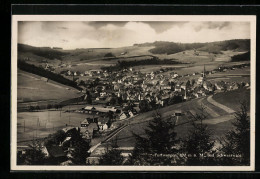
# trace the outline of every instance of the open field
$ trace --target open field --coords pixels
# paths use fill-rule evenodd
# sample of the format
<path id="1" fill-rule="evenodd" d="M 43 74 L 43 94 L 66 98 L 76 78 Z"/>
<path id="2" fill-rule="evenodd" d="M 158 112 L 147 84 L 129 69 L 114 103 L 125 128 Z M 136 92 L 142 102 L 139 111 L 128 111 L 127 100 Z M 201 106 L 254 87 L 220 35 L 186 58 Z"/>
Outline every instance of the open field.
<path id="1" fill-rule="evenodd" d="M 46 81 L 42 80 L 40 76 L 29 73 L 19 70 L 18 73 L 18 100 L 24 102 L 44 101 L 49 100 L 64 100 L 72 98 L 78 97 L 83 94 L 79 93 L 77 89 L 74 89 L 71 87 L 66 86 L 50 80 Z"/>
<path id="2" fill-rule="evenodd" d="M 218 102 L 225 105 L 230 108 L 236 111 L 240 110 L 240 102 L 243 102 L 241 101 L 246 100 L 248 106 L 250 107 L 250 91 L 251 90 L 242 88 L 234 91 L 229 91 L 225 93 L 219 93 L 215 95 L 213 95 L 213 99 Z"/>
<path id="3" fill-rule="evenodd" d="M 50 134 L 55 132 L 58 130 L 66 127 L 66 123 L 69 126 L 73 126 L 78 127 L 83 120 L 87 117 L 87 114 L 75 113 L 68 113 L 63 111 L 65 110 L 59 111 L 50 111 L 44 110 L 46 111 L 32 112 L 18 112 L 17 115 L 17 140 L 18 142 L 35 139 L 38 138 L 42 138 L 46 137 Z"/>

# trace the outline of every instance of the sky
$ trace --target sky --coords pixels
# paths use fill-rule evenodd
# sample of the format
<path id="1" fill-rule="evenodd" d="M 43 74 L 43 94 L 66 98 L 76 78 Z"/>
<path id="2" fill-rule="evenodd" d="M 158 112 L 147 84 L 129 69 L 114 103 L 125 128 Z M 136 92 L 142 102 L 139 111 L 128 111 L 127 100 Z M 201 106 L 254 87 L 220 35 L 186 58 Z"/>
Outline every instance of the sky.
<path id="1" fill-rule="evenodd" d="M 236 39 L 250 39 L 250 22 L 214 21 L 205 21 L 201 22 L 193 21 L 132 21 L 76 21 L 69 22 L 61 21 L 20 21 L 18 24 L 18 43 L 21 43 L 33 46 L 42 47 L 60 47 L 64 49 L 87 48 L 115 48 L 119 47 L 132 46 L 133 44 L 160 41 L 166 41 L 184 43 L 205 42 L 209 42 Z"/>

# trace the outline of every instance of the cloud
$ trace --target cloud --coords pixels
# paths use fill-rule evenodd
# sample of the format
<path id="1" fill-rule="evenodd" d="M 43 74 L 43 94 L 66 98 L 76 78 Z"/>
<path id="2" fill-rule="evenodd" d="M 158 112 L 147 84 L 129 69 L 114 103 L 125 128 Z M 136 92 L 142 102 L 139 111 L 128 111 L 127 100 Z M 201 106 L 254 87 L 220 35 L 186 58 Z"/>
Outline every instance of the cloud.
<path id="1" fill-rule="evenodd" d="M 130 46 L 136 43 L 141 43 L 159 41 L 169 41 L 185 43 L 202 42 L 208 42 L 235 39 L 241 39 L 250 38 L 250 22 L 193 22 L 157 22 L 145 21 L 141 22 L 131 21 L 126 21 L 90 22 L 36 22 L 18 22 L 18 42 L 35 46 L 50 46 L 61 47 L 65 49 L 82 48 L 97 48 L 108 47 L 112 48 L 126 46 Z"/>
<path id="2" fill-rule="evenodd" d="M 206 22 L 200 23 L 196 22 L 198 23 L 194 23 L 194 28 L 196 32 L 197 30 L 197 32 L 201 30 L 202 29 L 216 29 L 221 30 L 221 29 L 229 27 L 232 23 L 230 22 Z"/>
<path id="3" fill-rule="evenodd" d="M 171 22 L 167 21 L 163 22 L 157 21 L 150 21 L 146 22 L 142 22 L 147 24 L 157 32 L 155 33 L 161 33 L 173 27 L 174 26 L 178 26 L 180 27 L 186 23 L 189 23 L 187 22 L 182 21 L 180 22 Z"/>
<path id="4" fill-rule="evenodd" d="M 98 29 L 105 26 L 110 25 L 119 26 L 117 27 L 122 27 L 127 23 L 129 22 L 127 21 L 93 21 L 89 22 L 82 22 L 85 24 L 92 26 L 97 29 Z"/>

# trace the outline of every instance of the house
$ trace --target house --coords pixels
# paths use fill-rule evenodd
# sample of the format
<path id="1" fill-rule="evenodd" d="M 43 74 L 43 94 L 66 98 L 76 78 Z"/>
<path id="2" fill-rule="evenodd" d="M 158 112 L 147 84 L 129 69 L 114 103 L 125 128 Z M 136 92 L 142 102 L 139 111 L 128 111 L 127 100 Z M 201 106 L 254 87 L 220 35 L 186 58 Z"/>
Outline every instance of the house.
<path id="1" fill-rule="evenodd" d="M 93 117 L 91 118 L 86 118 L 89 124 L 92 123 L 97 123 L 98 121 L 98 117 Z"/>
<path id="2" fill-rule="evenodd" d="M 81 122 L 81 127 L 87 127 L 89 124 L 89 122 L 87 118 L 85 119 Z"/>
<path id="3" fill-rule="evenodd" d="M 199 77 L 199 78 L 197 82 L 198 85 L 202 85 L 203 84 L 205 80 L 203 76 Z"/>
<path id="4" fill-rule="evenodd" d="M 175 91 L 180 92 L 181 92 L 181 85 L 176 85 L 175 87 Z"/>
<path id="5" fill-rule="evenodd" d="M 133 117 L 134 116 L 133 112 L 129 110 L 128 113 L 130 117 Z"/>
<path id="6" fill-rule="evenodd" d="M 46 146 L 47 152 L 47 156 L 48 156 L 55 159 L 55 162 L 60 163 L 61 163 L 67 160 L 66 154 L 63 150 L 62 146 Z"/>
<path id="7" fill-rule="evenodd" d="M 186 90 L 186 84 L 184 82 L 181 86 L 181 89 Z"/>
<path id="8" fill-rule="evenodd" d="M 109 118 L 105 117 L 104 118 L 100 118 L 98 119 L 98 123 L 99 131 L 107 130 L 109 128 L 108 124 L 109 120 Z"/>
<path id="9" fill-rule="evenodd" d="M 123 113 L 119 114 L 119 120 L 121 120 L 125 119 L 129 117 L 129 114 L 126 112 L 121 112 Z"/>
<path id="10" fill-rule="evenodd" d="M 183 114 L 182 110 L 174 110 L 173 112 L 173 116 L 182 116 Z"/>
<path id="11" fill-rule="evenodd" d="M 173 76 L 173 78 L 177 78 L 179 76 L 176 72 Z"/>
<path id="12" fill-rule="evenodd" d="M 209 91 L 212 91 L 213 89 L 213 85 L 208 81 L 204 81 L 203 84 L 203 88 Z"/>
<path id="13" fill-rule="evenodd" d="M 217 90 L 224 90 L 225 86 L 225 83 L 222 81 L 220 82 L 215 83 L 215 86 Z"/>
<path id="14" fill-rule="evenodd" d="M 96 134 L 98 130 L 98 126 L 96 122 L 89 123 L 89 125 L 84 125 L 84 123 L 86 123 L 86 119 L 82 122 L 84 122 L 82 125 L 81 123 L 80 132 L 81 134 L 83 139 L 87 140 L 91 140 L 95 134 L 95 132 Z"/>
<path id="15" fill-rule="evenodd" d="M 67 137 L 71 137 L 75 134 L 79 133 L 79 131 L 80 131 L 78 127 L 67 127 L 62 129 L 65 133 Z"/>

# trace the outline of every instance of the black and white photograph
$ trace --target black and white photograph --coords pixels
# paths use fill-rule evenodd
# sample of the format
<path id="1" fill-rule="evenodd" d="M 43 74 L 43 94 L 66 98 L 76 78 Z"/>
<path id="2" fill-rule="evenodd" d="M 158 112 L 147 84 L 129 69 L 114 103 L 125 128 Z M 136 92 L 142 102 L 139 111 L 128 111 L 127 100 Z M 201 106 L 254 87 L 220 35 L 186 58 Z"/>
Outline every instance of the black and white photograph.
<path id="1" fill-rule="evenodd" d="M 11 170 L 94 170 L 108 170 L 118 171 L 122 170 L 149 171 L 253 171 L 255 158 L 255 89 L 256 17 L 246 15 L 202 16 L 148 15 L 144 16 L 132 15 L 113 15 L 109 16 L 97 15 L 68 16 L 58 15 L 12 15 L 12 83 L 11 100 L 12 104 L 11 125 Z"/>

